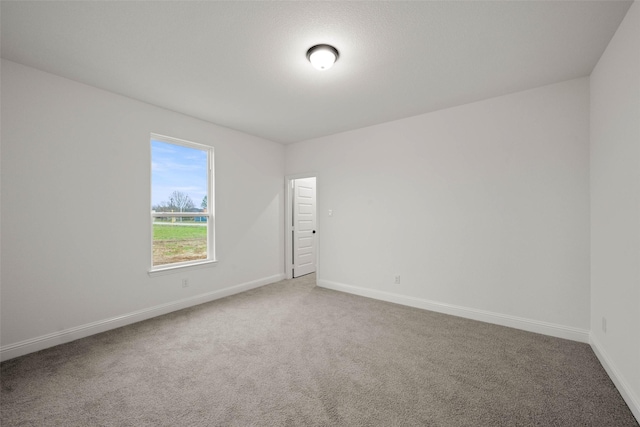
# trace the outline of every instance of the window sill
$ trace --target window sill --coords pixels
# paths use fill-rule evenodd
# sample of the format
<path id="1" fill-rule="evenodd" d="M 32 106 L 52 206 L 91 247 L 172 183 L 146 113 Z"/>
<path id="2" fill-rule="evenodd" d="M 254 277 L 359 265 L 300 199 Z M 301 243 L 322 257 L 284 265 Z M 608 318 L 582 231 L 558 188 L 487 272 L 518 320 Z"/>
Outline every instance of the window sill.
<path id="1" fill-rule="evenodd" d="M 217 264 L 217 260 L 207 260 L 202 262 L 193 263 L 185 265 L 177 265 L 173 266 L 161 267 L 154 269 L 148 271 L 148 275 L 151 277 L 173 274 L 187 270 L 197 269 L 211 267 L 215 266 Z"/>

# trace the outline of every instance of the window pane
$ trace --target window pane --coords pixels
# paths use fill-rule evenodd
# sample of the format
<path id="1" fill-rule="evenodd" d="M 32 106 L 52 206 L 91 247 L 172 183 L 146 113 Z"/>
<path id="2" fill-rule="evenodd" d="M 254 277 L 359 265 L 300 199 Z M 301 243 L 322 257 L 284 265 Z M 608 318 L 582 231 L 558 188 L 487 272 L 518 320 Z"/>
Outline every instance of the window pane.
<path id="1" fill-rule="evenodd" d="M 152 210 L 159 212 L 198 212 L 207 208 L 208 180 L 208 151 L 164 142 L 152 139 Z"/>
<path id="2" fill-rule="evenodd" d="M 153 222 L 153 239 L 152 243 L 153 267 L 183 262 L 208 260 L 209 229 L 208 204 L 207 196 L 209 192 L 209 148 L 200 148 L 195 144 L 185 142 L 173 143 L 151 137 L 151 165 L 152 169 L 151 184 L 151 207 Z M 187 216 L 156 215 L 164 213 L 191 213 Z"/>
<path id="3" fill-rule="evenodd" d="M 153 265 L 155 266 L 181 262 L 207 259 L 207 217 L 160 217 L 154 218 L 153 227 Z"/>

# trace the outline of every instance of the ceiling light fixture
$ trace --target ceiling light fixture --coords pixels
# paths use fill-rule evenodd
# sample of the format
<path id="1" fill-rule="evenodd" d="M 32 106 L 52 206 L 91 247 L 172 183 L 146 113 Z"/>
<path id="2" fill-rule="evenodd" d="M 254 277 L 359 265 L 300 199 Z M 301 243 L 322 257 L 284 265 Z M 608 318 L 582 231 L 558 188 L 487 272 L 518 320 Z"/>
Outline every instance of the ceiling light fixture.
<path id="1" fill-rule="evenodd" d="M 319 70 L 326 70 L 332 67 L 334 63 L 338 60 L 339 56 L 338 50 L 332 46 L 324 44 L 320 44 L 312 47 L 308 50 L 306 55 L 313 67 Z"/>

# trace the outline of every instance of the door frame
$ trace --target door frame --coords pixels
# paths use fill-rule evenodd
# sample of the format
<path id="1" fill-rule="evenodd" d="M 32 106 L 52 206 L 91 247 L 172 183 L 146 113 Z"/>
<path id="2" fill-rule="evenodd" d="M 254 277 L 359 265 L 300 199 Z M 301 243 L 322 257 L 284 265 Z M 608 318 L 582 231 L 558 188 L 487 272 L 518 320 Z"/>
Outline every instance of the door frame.
<path id="1" fill-rule="evenodd" d="M 293 202 L 292 181 L 305 178 L 316 178 L 316 192 L 315 196 L 316 200 L 316 229 L 317 233 L 315 234 L 316 274 L 319 272 L 319 240 L 320 228 L 318 210 L 318 186 L 319 178 L 317 173 L 302 173 L 300 174 L 285 175 L 285 228 L 285 252 L 284 256 L 285 260 L 285 273 L 286 279 L 292 279 L 293 261 L 293 240 L 292 236 L 293 230 Z"/>

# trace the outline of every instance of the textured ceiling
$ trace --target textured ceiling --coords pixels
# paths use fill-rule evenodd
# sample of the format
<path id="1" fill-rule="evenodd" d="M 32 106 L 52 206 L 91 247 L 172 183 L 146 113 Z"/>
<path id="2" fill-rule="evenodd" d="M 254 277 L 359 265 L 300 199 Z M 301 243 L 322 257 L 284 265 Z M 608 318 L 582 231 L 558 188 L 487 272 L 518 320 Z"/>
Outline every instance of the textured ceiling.
<path id="1" fill-rule="evenodd" d="M 384 122 L 574 78 L 589 75 L 632 2 L 623 1 L 501 1 L 353 2 L 62 2 L 1 1 L 1 53 L 4 58 L 195 117 L 282 143 L 291 143 Z M 304 56 L 309 46 L 321 43 L 333 44 L 340 52 L 340 59 L 331 70 L 322 72 L 313 69 Z"/>

